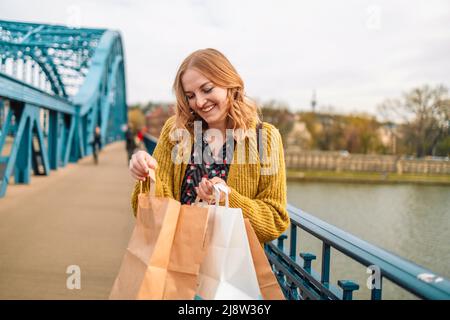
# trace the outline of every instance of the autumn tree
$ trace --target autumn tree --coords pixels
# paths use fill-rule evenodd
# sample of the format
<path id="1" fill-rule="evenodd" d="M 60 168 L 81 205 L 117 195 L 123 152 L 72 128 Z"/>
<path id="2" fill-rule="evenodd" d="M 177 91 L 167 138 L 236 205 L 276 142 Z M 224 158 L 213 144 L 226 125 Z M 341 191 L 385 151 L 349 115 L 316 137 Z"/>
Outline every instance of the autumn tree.
<path id="1" fill-rule="evenodd" d="M 345 143 L 345 149 L 352 153 L 361 153 L 365 154 L 370 153 L 374 153 L 380 151 L 381 142 L 377 131 L 380 126 L 377 120 L 373 117 L 365 115 L 352 115 L 341 117 L 341 122 L 343 122 L 343 139 Z"/>
<path id="2" fill-rule="evenodd" d="M 323 113 L 307 112 L 299 113 L 301 121 L 304 122 L 312 138 L 310 148 L 314 149 L 331 151 L 340 150 L 346 150 L 352 153 L 373 153 L 382 151 L 382 145 L 379 137 L 377 131 L 381 124 L 373 117 L 366 115 L 344 115 Z"/>
<path id="3" fill-rule="evenodd" d="M 140 130 L 144 127 L 145 127 L 145 117 L 144 113 L 142 109 L 139 105 L 133 105 L 135 106 L 130 106 L 128 109 L 128 121 L 131 129 L 135 132 L 139 131 Z"/>

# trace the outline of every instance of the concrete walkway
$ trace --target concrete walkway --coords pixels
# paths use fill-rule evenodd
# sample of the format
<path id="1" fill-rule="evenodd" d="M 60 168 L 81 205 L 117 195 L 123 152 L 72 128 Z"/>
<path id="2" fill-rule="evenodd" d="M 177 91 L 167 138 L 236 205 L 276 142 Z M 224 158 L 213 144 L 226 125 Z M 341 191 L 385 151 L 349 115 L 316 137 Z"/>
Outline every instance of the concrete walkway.
<path id="1" fill-rule="evenodd" d="M 118 271 L 134 225 L 134 219 L 130 205 L 130 196 L 134 182 L 128 172 L 127 157 L 123 141 L 106 146 L 100 154 L 98 167 L 94 165 L 92 157 L 86 157 L 78 162 L 52 172 L 48 177 L 32 176 L 30 185 L 9 185 L 5 198 L 0 198 L 0 299 L 107 299 Z M 68 289 L 66 283 L 71 275 L 66 273 L 67 268 L 72 265 L 79 266 L 81 273 L 81 289 Z"/>

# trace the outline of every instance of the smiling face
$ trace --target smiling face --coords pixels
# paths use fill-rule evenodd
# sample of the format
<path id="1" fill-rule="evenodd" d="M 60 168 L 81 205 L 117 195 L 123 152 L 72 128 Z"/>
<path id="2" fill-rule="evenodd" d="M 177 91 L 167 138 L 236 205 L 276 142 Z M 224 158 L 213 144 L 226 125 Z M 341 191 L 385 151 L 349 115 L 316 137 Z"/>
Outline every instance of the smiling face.
<path id="1" fill-rule="evenodd" d="M 227 89 L 219 87 L 212 82 L 195 69 L 188 68 L 182 76 L 181 81 L 184 93 L 191 109 L 208 123 L 209 128 L 225 128 L 228 114 L 230 106 L 227 102 Z"/>

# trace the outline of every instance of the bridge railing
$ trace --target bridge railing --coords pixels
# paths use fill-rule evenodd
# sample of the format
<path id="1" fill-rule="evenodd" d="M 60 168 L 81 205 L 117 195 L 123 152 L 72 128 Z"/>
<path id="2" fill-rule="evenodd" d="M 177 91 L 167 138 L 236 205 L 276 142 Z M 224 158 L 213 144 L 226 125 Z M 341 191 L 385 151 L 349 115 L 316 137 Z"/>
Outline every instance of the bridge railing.
<path id="1" fill-rule="evenodd" d="M 371 300 L 382 300 L 383 284 L 383 279 L 388 279 L 404 290 L 422 299 L 450 299 L 450 281 L 422 267 L 364 241 L 293 206 L 288 204 L 288 210 L 291 220 L 291 227 L 288 233 L 271 243 L 265 245 L 266 253 L 287 299 L 340 299 L 349 300 L 353 298 L 353 292 L 359 289 L 359 284 L 350 280 L 339 280 L 336 286 L 330 283 L 331 249 L 337 250 L 349 258 L 369 268 L 372 272 L 370 279 Z M 297 243 L 299 229 L 322 241 L 322 248 L 321 255 L 322 259 L 321 272 L 319 273 L 312 269 L 311 263 L 316 257 L 312 252 L 300 252 Z M 289 250 L 285 249 L 284 241 L 289 241 Z"/>

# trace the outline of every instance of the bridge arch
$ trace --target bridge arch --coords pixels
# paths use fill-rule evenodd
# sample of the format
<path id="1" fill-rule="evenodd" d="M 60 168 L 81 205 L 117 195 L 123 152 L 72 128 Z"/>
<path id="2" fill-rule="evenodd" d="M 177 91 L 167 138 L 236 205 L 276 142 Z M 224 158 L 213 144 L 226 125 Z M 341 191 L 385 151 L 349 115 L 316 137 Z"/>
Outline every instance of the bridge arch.
<path id="1" fill-rule="evenodd" d="M 32 169 L 36 175 L 48 175 L 50 171 L 63 167 L 69 162 L 77 162 L 80 158 L 92 154 L 92 144 L 95 127 L 100 126 L 103 145 L 123 139 L 122 127 L 127 121 L 125 61 L 121 35 L 118 31 L 102 29 L 72 28 L 66 26 L 5 21 L 0 20 L 0 197 L 4 196 L 12 175 L 15 183 L 29 183 Z"/>

